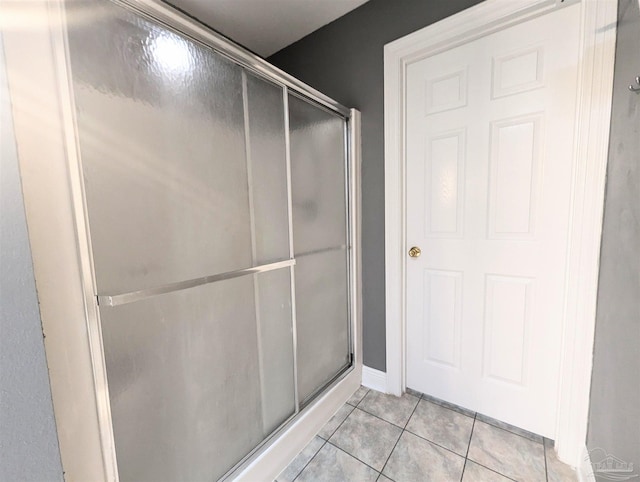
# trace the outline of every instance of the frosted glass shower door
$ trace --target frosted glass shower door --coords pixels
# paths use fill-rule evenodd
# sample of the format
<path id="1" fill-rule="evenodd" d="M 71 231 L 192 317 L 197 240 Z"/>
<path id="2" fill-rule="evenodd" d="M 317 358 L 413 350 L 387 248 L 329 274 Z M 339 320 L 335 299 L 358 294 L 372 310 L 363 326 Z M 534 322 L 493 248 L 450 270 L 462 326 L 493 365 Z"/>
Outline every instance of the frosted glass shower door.
<path id="1" fill-rule="evenodd" d="M 101 310 L 118 468 L 121 481 L 215 481 L 253 450 L 277 425 L 293 413 L 292 369 L 290 345 L 291 335 L 290 277 L 287 268 L 258 274 L 259 295 L 251 275 L 203 285 Z M 290 397 L 287 404 L 269 404 L 275 399 L 262 396 L 261 383 L 270 379 L 280 379 L 281 398 Z M 262 362 L 258 346 L 262 340 L 278 346 L 263 344 L 263 350 L 280 359 L 265 366 L 268 376 L 261 381 L 260 372 Z M 275 407 L 279 413 L 279 420 L 271 417 L 268 425 L 263 424 L 264 414 L 273 415 Z M 283 364 L 291 370 L 288 377 L 277 371 Z M 256 318 L 262 323 L 261 333 L 256 328 Z"/>
<path id="2" fill-rule="evenodd" d="M 289 117 L 294 249 L 297 264 L 295 270 L 297 333 L 298 386 L 300 399 L 303 403 L 311 398 L 346 367 L 350 365 L 348 290 L 346 174 L 346 127 L 344 119 L 298 96 L 289 95 Z"/>
<path id="3" fill-rule="evenodd" d="M 99 316 L 94 325 L 100 331 L 109 400 L 106 418 L 112 426 L 117 468 L 120 481 L 212 481 L 236 472 L 272 438 L 352 365 L 350 322 L 350 293 L 346 131 L 348 110 L 314 95 L 319 104 L 302 95 L 307 89 L 253 63 L 233 50 L 209 40 L 182 24 L 181 31 L 173 30 L 162 13 L 154 20 L 138 2 L 89 0 L 66 3 L 69 65 L 83 188 L 81 202 L 88 226 L 88 247 Z"/>
<path id="4" fill-rule="evenodd" d="M 286 142 L 284 88 L 256 76 L 211 49 L 117 3 L 100 1 L 69 4 L 69 54 L 85 193 L 102 332 L 119 477 L 121 481 L 216 480 L 232 468 L 296 412 L 291 269 Z"/>

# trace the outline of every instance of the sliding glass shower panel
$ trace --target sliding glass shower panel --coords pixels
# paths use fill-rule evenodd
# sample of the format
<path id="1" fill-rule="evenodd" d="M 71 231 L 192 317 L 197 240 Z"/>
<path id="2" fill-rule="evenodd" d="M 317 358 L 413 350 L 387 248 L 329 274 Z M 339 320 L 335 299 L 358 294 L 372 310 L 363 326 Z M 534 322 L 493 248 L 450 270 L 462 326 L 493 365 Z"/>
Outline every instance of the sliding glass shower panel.
<path id="1" fill-rule="evenodd" d="M 243 82 L 245 105 L 245 120 L 247 171 L 249 189 L 250 220 L 252 227 L 252 253 L 255 265 L 263 264 L 290 258 L 285 124 L 284 89 L 244 71 Z M 259 353 L 261 372 L 261 385 L 264 434 L 268 434 L 285 421 L 295 410 L 294 364 L 291 316 L 291 304 L 287 305 L 287 323 L 283 324 L 281 300 L 279 293 L 281 271 L 254 276 L 257 303 L 260 308 L 258 319 Z"/>
<path id="2" fill-rule="evenodd" d="M 345 120 L 297 96 L 289 95 L 289 114 L 294 249 L 297 264 L 295 270 L 296 295 L 298 382 L 300 400 L 304 403 L 350 363 L 348 300 L 347 295 L 347 265 L 346 197 Z"/>
<path id="3" fill-rule="evenodd" d="M 289 95 L 291 169 L 292 185 L 294 248 L 296 256 L 322 249 L 344 247 L 346 243 L 346 215 L 345 182 L 346 165 L 345 152 L 345 123 L 344 119 L 294 95 Z"/>
<path id="4" fill-rule="evenodd" d="M 245 72 L 246 103 L 247 107 L 246 118 L 248 175 L 251 188 L 250 208 L 254 235 L 253 244 L 255 250 L 254 263 L 261 264 L 289 258 L 289 232 L 285 124 L 285 115 L 282 88 Z"/>
<path id="5" fill-rule="evenodd" d="M 313 395 L 337 374 L 350 363 L 350 353 L 348 336 L 346 254 L 345 250 L 335 250 L 299 257 L 295 268 L 298 353 L 298 383 L 300 398 L 303 402 Z"/>
<path id="6" fill-rule="evenodd" d="M 70 6 L 69 48 L 77 111 L 77 119 L 98 288 L 104 294 L 127 292 L 249 267 L 252 263 L 251 227 L 245 140 L 242 69 L 211 50 L 110 2 L 78 2 L 86 11 Z"/>
<path id="7" fill-rule="evenodd" d="M 286 296 L 284 290 L 291 289 L 289 268 L 254 275 L 255 300 L 257 317 L 258 349 L 260 371 L 263 435 L 268 435 L 290 417 L 295 411 L 294 347 L 293 343 L 291 298 Z"/>
<path id="8" fill-rule="evenodd" d="M 119 476 L 122 481 L 216 480 L 261 442 L 274 424 L 293 414 L 293 364 L 291 346 L 290 276 L 287 268 L 257 275 L 257 284 L 251 275 L 204 285 L 114 307 L 101 307 L 101 313 Z M 261 380 L 270 386 L 261 388 Z"/>

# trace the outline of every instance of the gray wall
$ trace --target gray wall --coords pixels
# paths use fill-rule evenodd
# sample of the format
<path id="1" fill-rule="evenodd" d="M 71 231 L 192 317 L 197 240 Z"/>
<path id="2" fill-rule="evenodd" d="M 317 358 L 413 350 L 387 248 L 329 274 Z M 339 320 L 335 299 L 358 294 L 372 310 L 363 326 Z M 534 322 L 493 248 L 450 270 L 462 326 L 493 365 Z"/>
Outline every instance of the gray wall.
<path id="1" fill-rule="evenodd" d="M 601 257 L 589 422 L 588 441 L 587 445 L 593 462 L 598 462 L 603 456 L 602 450 L 634 465 L 636 474 L 640 474 L 640 94 L 633 94 L 626 88 L 640 72 L 640 14 L 636 0 L 620 0 L 612 115 Z"/>
<path id="2" fill-rule="evenodd" d="M 362 168 L 363 226 L 362 232 L 364 347 L 364 365 L 386 371 L 385 344 L 384 185 L 383 45 L 476 4 L 480 0 L 371 0 L 362 6 L 273 55 L 268 60 L 284 70 L 349 107 L 358 108 L 362 113 L 363 164 Z"/>
<path id="3" fill-rule="evenodd" d="M 1 481 L 61 481 L 63 477 L 56 430 L 37 298 L 20 182 L 6 78 L 2 41 L 0 36 L 0 202 L 1 209 L 0 234 L 0 475 Z"/>

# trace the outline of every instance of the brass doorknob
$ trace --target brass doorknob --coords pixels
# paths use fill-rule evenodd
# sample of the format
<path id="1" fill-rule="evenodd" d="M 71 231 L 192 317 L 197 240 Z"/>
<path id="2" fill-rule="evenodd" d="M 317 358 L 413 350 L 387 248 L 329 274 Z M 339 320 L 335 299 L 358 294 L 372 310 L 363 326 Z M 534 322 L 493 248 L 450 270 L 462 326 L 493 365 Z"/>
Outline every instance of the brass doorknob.
<path id="1" fill-rule="evenodd" d="M 413 246 L 415 247 L 411 247 L 409 251 L 409 256 L 413 258 L 416 258 L 420 256 L 421 254 L 421 250 L 419 247 Z"/>

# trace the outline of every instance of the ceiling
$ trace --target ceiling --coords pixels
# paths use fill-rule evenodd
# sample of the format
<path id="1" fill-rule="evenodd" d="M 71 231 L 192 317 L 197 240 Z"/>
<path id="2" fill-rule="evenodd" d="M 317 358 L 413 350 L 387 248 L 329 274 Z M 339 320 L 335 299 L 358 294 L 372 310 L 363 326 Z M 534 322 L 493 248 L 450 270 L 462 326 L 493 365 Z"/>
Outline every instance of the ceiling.
<path id="1" fill-rule="evenodd" d="M 366 2 L 368 0 L 165 0 L 230 38 L 262 56 L 267 57 L 336 19 Z"/>

